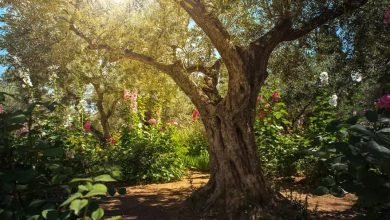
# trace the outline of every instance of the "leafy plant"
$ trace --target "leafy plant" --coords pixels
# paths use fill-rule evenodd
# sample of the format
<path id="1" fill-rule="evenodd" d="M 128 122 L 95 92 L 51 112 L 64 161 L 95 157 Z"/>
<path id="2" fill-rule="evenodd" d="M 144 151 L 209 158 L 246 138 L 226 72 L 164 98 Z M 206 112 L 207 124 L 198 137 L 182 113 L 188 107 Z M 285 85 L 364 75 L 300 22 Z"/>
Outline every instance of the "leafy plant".
<path id="1" fill-rule="evenodd" d="M 377 111 L 367 111 L 365 114 L 366 121 L 358 122 L 356 117 L 346 120 L 335 121 L 329 125 L 328 129 L 340 135 L 339 141 L 329 145 L 326 151 L 334 151 L 336 155 L 326 159 L 328 164 L 328 168 L 332 174 L 332 186 L 338 187 L 340 186 L 348 191 L 356 193 L 359 198 L 359 205 L 370 209 L 369 216 L 377 218 L 385 217 L 385 213 L 389 211 L 390 197 L 390 122 L 388 109 Z M 331 187 L 325 185 L 326 188 Z"/>

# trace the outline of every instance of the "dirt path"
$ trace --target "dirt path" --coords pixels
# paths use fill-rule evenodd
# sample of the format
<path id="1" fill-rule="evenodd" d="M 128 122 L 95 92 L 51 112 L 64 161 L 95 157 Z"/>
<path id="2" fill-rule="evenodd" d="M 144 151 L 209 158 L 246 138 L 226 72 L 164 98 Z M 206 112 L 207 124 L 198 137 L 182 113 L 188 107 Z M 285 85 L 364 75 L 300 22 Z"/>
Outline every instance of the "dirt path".
<path id="1" fill-rule="evenodd" d="M 154 184 L 126 187 L 126 195 L 110 197 L 103 203 L 103 207 L 107 216 L 122 216 L 122 218 L 128 220 L 132 219 L 149 220 L 182 219 L 186 220 L 195 219 L 200 219 L 188 208 L 184 204 L 185 199 L 197 188 L 205 184 L 208 180 L 208 174 L 196 172 L 191 172 L 187 177 L 180 181 L 162 184 Z M 356 201 L 357 198 L 352 194 L 348 194 L 342 198 L 338 198 L 330 195 L 318 196 L 308 195 L 308 209 L 313 210 L 315 209 L 321 213 L 321 217 L 314 217 L 314 219 L 334 219 L 336 213 L 338 219 L 352 219 L 351 215 L 348 211 Z M 300 200 L 304 202 L 306 195 L 292 192 L 294 200 Z M 285 196 L 292 193 L 284 191 Z"/>

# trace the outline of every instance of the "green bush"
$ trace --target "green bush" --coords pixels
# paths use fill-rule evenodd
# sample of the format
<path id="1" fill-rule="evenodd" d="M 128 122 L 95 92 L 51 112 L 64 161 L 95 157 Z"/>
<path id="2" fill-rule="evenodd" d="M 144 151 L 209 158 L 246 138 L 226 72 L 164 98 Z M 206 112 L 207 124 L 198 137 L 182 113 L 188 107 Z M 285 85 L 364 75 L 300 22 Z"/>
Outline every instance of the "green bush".
<path id="1" fill-rule="evenodd" d="M 278 93 L 274 92 L 273 95 L 269 94 L 266 99 L 264 95 L 263 97 L 259 98 L 258 107 L 258 117 L 255 123 L 255 136 L 261 161 L 268 176 L 289 176 L 297 173 L 297 166 L 296 162 L 300 157 L 300 147 L 303 145 L 301 136 L 297 134 L 292 134 L 289 130 L 291 123 L 289 119 L 285 104 L 281 101 Z"/>
<path id="2" fill-rule="evenodd" d="M 143 126 L 140 128 L 132 129 L 124 128 L 118 149 L 114 159 L 118 161 L 119 158 L 122 169 L 123 179 L 131 183 L 150 182 L 163 182 L 176 180 L 182 177 L 184 173 L 184 165 L 183 160 L 180 154 L 180 149 L 172 142 L 172 131 L 168 129 L 164 131 L 159 131 L 158 127 L 148 126 Z"/>
<path id="3" fill-rule="evenodd" d="M 183 157 L 186 168 L 207 172 L 205 171 L 209 171 L 209 159 L 207 139 L 206 138 L 201 123 L 197 121 L 184 128 L 179 129 L 175 130 L 173 139 L 176 145 L 185 150 Z"/>
<path id="4" fill-rule="evenodd" d="M 336 188 L 342 187 L 348 191 L 355 193 L 359 197 L 358 204 L 369 209 L 368 215 L 373 219 L 383 219 L 390 210 L 390 134 L 390 114 L 389 110 L 381 110 L 379 115 L 376 111 L 367 111 L 365 115 L 367 120 L 358 123 L 357 116 L 347 120 L 341 120 L 332 122 L 327 128 L 340 136 L 339 141 L 329 145 L 323 151 L 327 152 L 332 151 L 334 156 L 325 158 L 328 166 L 329 173 L 331 173 L 332 184 L 320 184 L 324 187 L 327 187 L 331 193 Z"/>

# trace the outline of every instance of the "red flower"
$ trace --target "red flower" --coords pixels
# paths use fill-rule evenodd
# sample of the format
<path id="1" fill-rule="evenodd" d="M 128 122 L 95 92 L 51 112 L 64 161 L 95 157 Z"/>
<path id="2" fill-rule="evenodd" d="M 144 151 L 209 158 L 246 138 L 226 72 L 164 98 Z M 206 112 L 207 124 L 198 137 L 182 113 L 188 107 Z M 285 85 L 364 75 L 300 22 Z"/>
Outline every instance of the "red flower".
<path id="1" fill-rule="evenodd" d="M 194 121 L 196 121 L 200 116 L 200 114 L 198 110 L 196 109 L 194 109 L 192 115 L 193 122 Z"/>
<path id="2" fill-rule="evenodd" d="M 385 95 L 379 98 L 377 102 L 377 107 L 380 108 L 386 108 L 384 109 L 390 108 L 390 94 L 386 94 L 388 95 Z"/>
<path id="3" fill-rule="evenodd" d="M 275 91 L 275 92 L 272 93 L 271 97 L 274 102 L 277 102 L 280 98 L 280 97 L 279 93 Z"/>
<path id="4" fill-rule="evenodd" d="M 388 7 L 388 11 L 385 13 L 384 18 L 384 23 L 389 24 L 390 24 L 390 4 L 386 7 Z"/>
<path id="5" fill-rule="evenodd" d="M 92 126 L 90 122 L 91 121 L 85 121 L 84 125 L 83 126 L 83 127 L 86 132 L 90 132 L 92 128 L 91 126 Z"/>
<path id="6" fill-rule="evenodd" d="M 259 118 L 261 119 L 265 118 L 267 113 L 264 111 L 260 111 L 259 114 Z"/>

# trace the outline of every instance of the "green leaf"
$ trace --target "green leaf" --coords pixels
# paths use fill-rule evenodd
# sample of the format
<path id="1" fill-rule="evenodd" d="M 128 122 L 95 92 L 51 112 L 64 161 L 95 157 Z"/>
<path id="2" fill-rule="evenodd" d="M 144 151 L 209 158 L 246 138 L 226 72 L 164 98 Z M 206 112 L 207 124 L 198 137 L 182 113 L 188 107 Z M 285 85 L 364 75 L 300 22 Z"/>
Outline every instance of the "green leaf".
<path id="1" fill-rule="evenodd" d="M 372 136 L 370 137 L 374 136 L 373 132 L 372 132 L 368 130 L 363 126 L 359 125 L 354 125 L 349 128 L 352 131 L 368 136 Z"/>
<path id="2" fill-rule="evenodd" d="M 41 213 L 41 215 L 45 218 L 43 219 L 52 220 L 56 220 L 58 218 L 59 214 L 57 210 L 53 209 L 45 209 L 47 210 L 43 210 Z"/>
<path id="3" fill-rule="evenodd" d="M 381 156 L 385 157 L 390 158 L 390 151 L 389 149 L 378 144 L 377 142 L 373 141 L 369 141 L 367 144 L 368 148 L 370 152 L 379 155 L 377 156 Z"/>
<path id="4" fill-rule="evenodd" d="M 79 215 L 80 210 L 81 210 L 86 206 L 88 205 L 88 200 L 84 199 L 75 199 L 77 200 L 73 200 L 70 205 L 69 208 L 74 211 L 76 215 Z"/>
<path id="5" fill-rule="evenodd" d="M 70 181 L 71 183 L 78 182 L 93 182 L 93 179 L 91 178 L 75 178 Z"/>
<path id="6" fill-rule="evenodd" d="M 101 208 L 100 208 L 96 209 L 96 210 L 92 212 L 91 216 L 93 220 L 100 220 L 104 215 L 104 210 Z"/>
<path id="7" fill-rule="evenodd" d="M 106 195 L 107 191 L 107 187 L 103 184 L 94 184 L 91 191 L 86 194 L 85 197 L 91 197 L 101 195 Z"/>
<path id="8" fill-rule="evenodd" d="M 60 205 L 60 207 L 64 206 L 68 204 L 74 200 L 83 196 L 80 192 L 76 192 L 78 193 L 73 194 L 65 201 Z"/>
<path id="9" fill-rule="evenodd" d="M 107 175 L 101 175 L 94 178 L 92 179 L 96 182 L 116 182 L 116 180 L 109 175 L 105 174 Z"/>
<path id="10" fill-rule="evenodd" d="M 384 128 L 378 131 L 380 133 L 390 133 L 390 128 Z"/>
<path id="11" fill-rule="evenodd" d="M 39 207 L 43 205 L 46 201 L 45 200 L 35 199 L 37 200 L 33 200 L 29 205 L 29 207 Z"/>
<path id="12" fill-rule="evenodd" d="M 85 185 L 78 185 L 78 191 L 80 192 L 89 191 L 89 188 Z"/>

